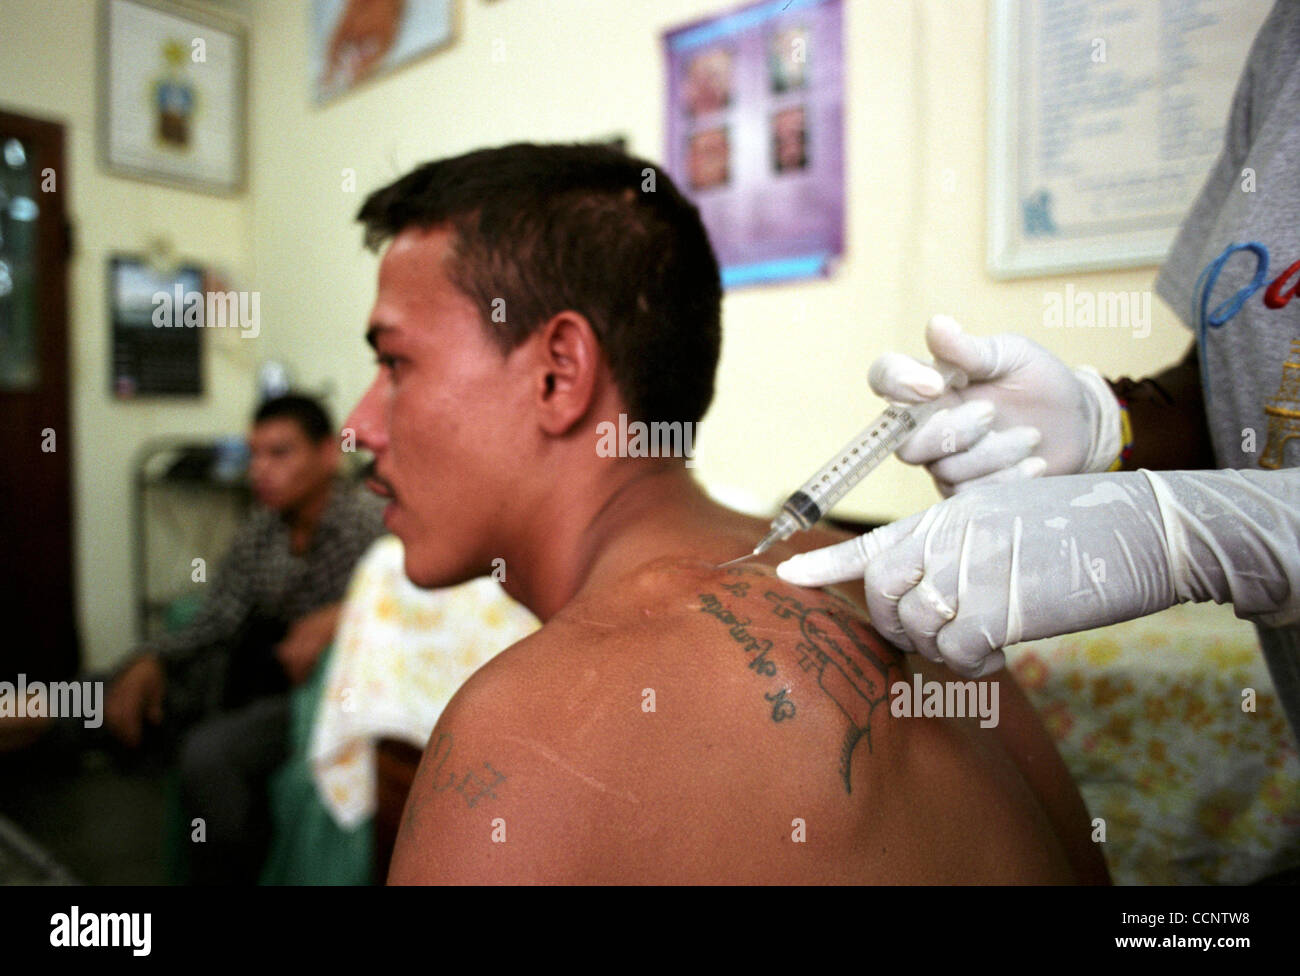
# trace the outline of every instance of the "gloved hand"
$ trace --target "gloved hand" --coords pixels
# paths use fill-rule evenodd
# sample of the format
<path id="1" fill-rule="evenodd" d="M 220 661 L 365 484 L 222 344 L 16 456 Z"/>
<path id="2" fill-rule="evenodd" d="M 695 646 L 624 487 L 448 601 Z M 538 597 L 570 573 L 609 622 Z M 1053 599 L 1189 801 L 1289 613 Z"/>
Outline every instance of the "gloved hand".
<path id="1" fill-rule="evenodd" d="M 963 370 L 970 383 L 963 389 L 944 394 L 954 405 L 933 415 L 896 453 L 902 461 L 926 466 L 944 497 L 977 485 L 1020 480 L 1031 477 L 1106 471 L 1120 452 L 1120 406 L 1103 379 L 1089 367 L 1071 369 L 1044 348 L 1022 336 L 1008 333 L 982 338 L 966 334 L 952 317 L 936 314 L 927 325 L 926 341 L 933 358 Z M 932 366 L 898 353 L 886 353 L 873 362 L 869 372 L 869 385 L 880 397 L 910 405 L 935 398 L 943 389 L 942 379 Z"/>
<path id="2" fill-rule="evenodd" d="M 1236 614 L 1275 627 L 1300 621 L 1300 468 L 1277 471 L 1122 472 L 1041 479 L 970 489 L 917 514 L 847 542 L 792 557 L 778 566 L 778 575 L 796 585 L 819 586 L 863 576 L 872 623 L 887 639 L 974 678 L 995 671 L 1005 663 L 1001 648 L 1008 644 L 1094 628 L 1160 611 L 1178 601 L 1234 602 Z"/>

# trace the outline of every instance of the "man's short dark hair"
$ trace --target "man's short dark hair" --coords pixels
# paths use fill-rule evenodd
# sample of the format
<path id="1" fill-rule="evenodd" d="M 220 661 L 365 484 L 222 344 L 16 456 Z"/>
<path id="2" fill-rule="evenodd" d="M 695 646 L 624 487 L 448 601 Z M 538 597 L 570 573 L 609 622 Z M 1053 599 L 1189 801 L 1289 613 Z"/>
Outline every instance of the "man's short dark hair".
<path id="1" fill-rule="evenodd" d="M 299 394 L 288 394 L 265 400 L 257 409 L 253 419 L 254 425 L 273 419 L 287 418 L 296 422 L 310 441 L 318 444 L 332 437 L 334 433 L 333 423 L 328 412 L 322 404 L 314 398 Z"/>
<path id="2" fill-rule="evenodd" d="M 505 354 L 517 346 L 552 316 L 567 309 L 582 314 L 592 325 L 632 420 L 698 422 L 711 404 L 720 345 L 721 284 L 718 264 L 697 210 L 659 167 L 606 146 L 594 144 L 539 145 L 520 143 L 429 162 L 369 196 L 358 213 L 369 249 L 375 250 L 408 228 L 448 227 L 454 233 L 447 273 L 452 283 L 479 308 L 482 321 Z"/>

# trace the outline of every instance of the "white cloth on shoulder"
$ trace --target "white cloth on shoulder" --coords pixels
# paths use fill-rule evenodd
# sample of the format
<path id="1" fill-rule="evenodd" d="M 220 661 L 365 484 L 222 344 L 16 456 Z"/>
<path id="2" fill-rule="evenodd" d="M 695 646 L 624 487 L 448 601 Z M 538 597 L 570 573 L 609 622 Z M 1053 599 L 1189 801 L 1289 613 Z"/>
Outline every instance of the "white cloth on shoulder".
<path id="1" fill-rule="evenodd" d="M 376 794 L 376 742 L 383 737 L 400 738 L 423 748 L 445 705 L 474 671 L 502 650 L 533 632 L 540 624 L 529 611 L 506 595 L 497 581 L 483 577 L 455 587 L 425 591 L 404 576 L 402 543 L 394 536 L 377 539 L 358 564 L 346 595 L 309 750 L 312 774 L 322 801 L 342 828 L 352 828 L 374 813 Z"/>

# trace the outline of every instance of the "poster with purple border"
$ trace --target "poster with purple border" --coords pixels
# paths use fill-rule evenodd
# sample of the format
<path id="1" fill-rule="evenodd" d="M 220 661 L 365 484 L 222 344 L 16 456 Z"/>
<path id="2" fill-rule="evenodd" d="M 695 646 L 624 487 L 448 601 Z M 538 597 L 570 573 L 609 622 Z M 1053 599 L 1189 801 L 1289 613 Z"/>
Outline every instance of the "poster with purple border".
<path id="1" fill-rule="evenodd" d="M 668 171 L 698 207 L 721 264 L 724 287 L 830 275 L 844 247 L 843 49 L 841 0 L 768 0 L 664 33 L 668 77 L 667 160 Z"/>

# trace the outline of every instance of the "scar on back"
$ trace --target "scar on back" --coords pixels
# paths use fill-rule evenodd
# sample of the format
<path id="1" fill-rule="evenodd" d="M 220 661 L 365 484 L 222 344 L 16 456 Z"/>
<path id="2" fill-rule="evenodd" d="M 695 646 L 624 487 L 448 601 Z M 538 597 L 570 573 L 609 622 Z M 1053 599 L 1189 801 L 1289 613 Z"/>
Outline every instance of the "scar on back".
<path id="1" fill-rule="evenodd" d="M 578 779 L 588 786 L 602 793 L 608 794 L 628 802 L 639 805 L 641 801 L 632 793 L 610 787 L 596 779 L 585 774 L 568 763 L 547 746 L 533 740 L 521 738 L 511 735 L 505 735 L 504 738 L 523 746 L 539 754 L 545 759 Z"/>

